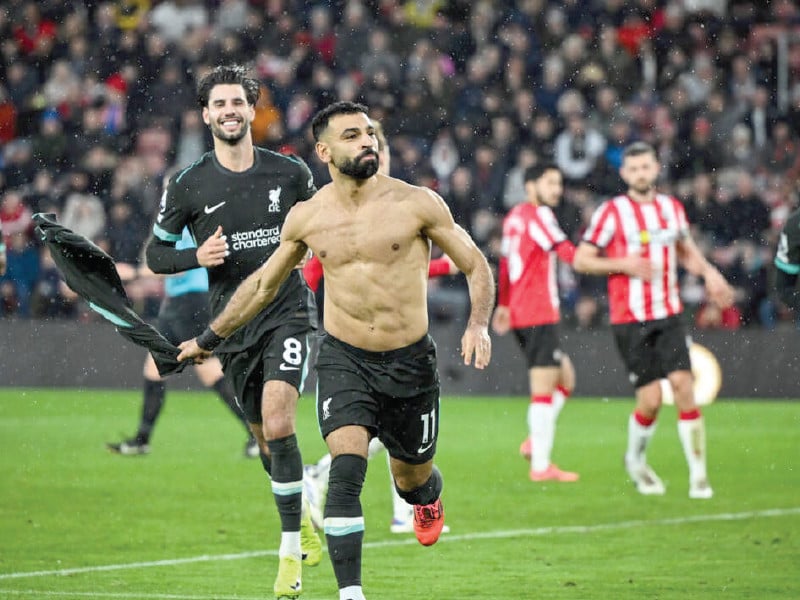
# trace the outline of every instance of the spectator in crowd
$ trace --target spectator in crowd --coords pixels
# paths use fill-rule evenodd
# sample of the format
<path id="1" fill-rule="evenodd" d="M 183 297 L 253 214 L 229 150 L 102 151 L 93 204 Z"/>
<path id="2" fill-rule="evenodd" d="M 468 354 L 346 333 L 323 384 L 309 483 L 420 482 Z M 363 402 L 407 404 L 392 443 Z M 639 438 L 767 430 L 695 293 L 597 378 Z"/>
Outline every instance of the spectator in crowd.
<path id="1" fill-rule="evenodd" d="M 395 175 L 432 183 L 445 197 L 457 163 L 473 170 L 469 194 L 460 204 L 464 227 L 481 226 L 485 249 L 510 205 L 504 184 L 517 179 L 519 157 L 531 151 L 544 161 L 558 158 L 571 190 L 584 190 L 592 207 L 619 185 L 612 163 L 623 138 L 653 143 L 664 167 L 661 184 L 686 185 L 696 174 L 711 174 L 720 182 L 716 200 L 726 209 L 733 195 L 732 172 L 745 171 L 754 178 L 753 199 L 764 204 L 773 186 L 782 190 L 781 211 L 798 203 L 794 181 L 800 168 L 796 155 L 800 76 L 792 61 L 800 43 L 788 36 L 788 63 L 778 62 L 775 41 L 760 32 L 785 30 L 798 13 L 792 2 L 732 3 L 727 11 L 699 10 L 701 3 L 677 0 L 595 3 L 543 0 L 515 2 L 400 3 L 353 0 L 313 8 L 304 19 L 295 2 L 270 2 L 259 8 L 245 0 L 131 2 L 59 3 L 24 0 L 4 5 L 0 67 L 6 99 L 0 94 L 0 192 L 22 190 L 27 202 L 34 203 L 30 186 L 42 169 L 50 173 L 54 188 L 45 204 L 57 210 L 65 202 L 57 187 L 72 168 L 88 169 L 108 223 L 114 202 L 109 201 L 111 173 L 121 164 L 143 175 L 131 200 L 149 208 L 158 200 L 157 183 L 166 169 L 191 163 L 208 144 L 195 123 L 183 121 L 193 101 L 184 91 L 215 62 L 234 55 L 252 62 L 272 100 L 264 111 L 263 145 L 300 155 L 324 184 L 328 177 L 315 159 L 307 129 L 309 115 L 332 99 L 368 100 L 374 118 L 383 120 L 399 148 Z M 574 143 L 575 107 L 585 116 L 585 131 L 596 131 L 605 144 L 597 157 L 580 157 L 589 144 Z M 783 222 L 779 216 L 760 232 L 760 248 L 769 252 Z M 724 210 L 715 212 L 702 227 L 718 232 L 728 226 Z M 495 148 L 490 170 L 484 166 L 481 144 Z M 455 152 L 446 136 L 438 137 L 447 122 Z M 715 233 L 713 243 L 731 243 Z M 574 306 L 606 301 L 602 296 Z"/>

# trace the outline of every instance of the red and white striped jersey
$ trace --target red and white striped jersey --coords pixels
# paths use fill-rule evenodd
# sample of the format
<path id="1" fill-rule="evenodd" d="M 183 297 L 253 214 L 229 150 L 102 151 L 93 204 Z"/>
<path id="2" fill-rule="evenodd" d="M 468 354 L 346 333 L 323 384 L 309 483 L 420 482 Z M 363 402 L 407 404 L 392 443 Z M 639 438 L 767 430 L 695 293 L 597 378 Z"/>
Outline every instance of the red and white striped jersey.
<path id="1" fill-rule="evenodd" d="M 504 219 L 503 227 L 502 254 L 507 266 L 500 278 L 507 272 L 508 281 L 501 281 L 500 304 L 509 306 L 511 327 L 516 329 L 538 325 L 556 323 L 560 320 L 558 291 L 556 273 L 556 248 L 563 244 L 569 247 L 558 253 L 571 262 L 575 247 L 567 239 L 550 207 L 539 206 L 526 202 L 514 207 Z"/>
<path id="2" fill-rule="evenodd" d="M 608 288 L 611 324 L 652 321 L 681 313 L 683 308 L 678 288 L 676 243 L 689 235 L 689 226 L 683 205 L 676 198 L 658 193 L 653 201 L 641 203 L 633 200 L 625 194 L 606 201 L 596 210 L 582 239 L 604 250 L 606 256 L 616 258 L 638 253 L 649 258 L 654 267 L 654 278 L 648 281 L 617 273 L 608 276 Z"/>

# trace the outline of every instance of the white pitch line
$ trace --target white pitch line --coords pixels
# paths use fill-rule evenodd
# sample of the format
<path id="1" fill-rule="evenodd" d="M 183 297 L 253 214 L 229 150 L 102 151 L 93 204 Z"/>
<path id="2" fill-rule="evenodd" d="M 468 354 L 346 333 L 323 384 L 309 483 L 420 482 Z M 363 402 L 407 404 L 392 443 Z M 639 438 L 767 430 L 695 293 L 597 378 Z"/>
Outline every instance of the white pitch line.
<path id="1" fill-rule="evenodd" d="M 533 537 L 557 534 L 587 534 L 595 532 L 643 527 L 664 526 L 703 522 L 726 521 L 738 521 L 750 519 L 779 517 L 800 514 L 800 507 L 791 507 L 730 513 L 725 513 L 647 520 L 635 520 L 589 525 L 557 526 L 511 530 L 479 532 L 464 534 L 447 534 L 441 537 L 438 543 L 444 543 L 482 539 L 500 539 L 522 537 Z M 264 550 L 232 554 L 206 555 L 176 559 L 51 570 L 0 574 L 0 580 L 53 576 L 61 576 L 87 573 L 167 566 L 204 562 L 236 560 L 268 556 L 277 556 L 277 550 Z M 415 538 L 410 537 L 400 540 L 389 540 L 365 543 L 363 548 L 368 549 L 414 545 L 418 543 Z M 160 595 L 152 598 L 188 600 L 208 600 L 204 597 Z M 101 597 L 115 597 L 111 593 Z M 236 600 L 246 600 L 237 596 Z"/>
<path id="2" fill-rule="evenodd" d="M 255 597 L 207 595 L 189 595 L 146 593 L 123 593 L 101 592 L 68 592 L 25 590 L 0 590 L 1 593 L 19 596 L 54 597 L 102 598 L 128 600 L 132 599 L 141 600 L 264 600 L 263 596 Z"/>

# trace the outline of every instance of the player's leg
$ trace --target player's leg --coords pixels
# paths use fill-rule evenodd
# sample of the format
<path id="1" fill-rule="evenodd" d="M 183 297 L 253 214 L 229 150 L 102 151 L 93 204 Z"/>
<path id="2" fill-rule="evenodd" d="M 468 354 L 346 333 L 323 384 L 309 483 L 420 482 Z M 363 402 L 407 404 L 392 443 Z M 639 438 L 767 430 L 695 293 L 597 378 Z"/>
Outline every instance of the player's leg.
<path id="1" fill-rule="evenodd" d="M 557 420 L 566 401 L 571 395 L 575 387 L 576 377 L 574 365 L 568 355 L 564 354 L 561 361 L 561 367 L 559 379 L 553 394 L 553 399 L 554 419 Z"/>
<path id="2" fill-rule="evenodd" d="M 329 554 L 342 599 L 363 600 L 361 573 L 362 548 L 364 533 L 364 519 L 360 496 L 366 472 L 369 441 L 377 428 L 378 409 L 367 381 L 367 353 L 328 336 L 321 343 L 316 363 L 317 376 L 317 417 L 321 433 L 329 448 L 331 457 L 327 496 L 324 511 L 324 528 Z"/>
<path id="3" fill-rule="evenodd" d="M 689 497 L 697 499 L 707 499 L 713 497 L 713 491 L 708 481 L 706 458 L 706 435 L 704 419 L 699 408 L 695 402 L 694 397 L 691 372 L 683 370 L 669 373 L 668 378 L 672 388 L 678 415 L 677 430 L 689 469 Z"/>
<path id="4" fill-rule="evenodd" d="M 690 344 L 683 321 L 672 319 L 659 338 L 659 346 L 661 357 L 672 391 L 678 415 L 677 427 L 680 440 L 689 469 L 689 497 L 699 499 L 707 499 L 713 497 L 713 491 L 708 481 L 706 462 L 706 436 L 704 420 L 695 399 L 689 351 Z"/>
<path id="5" fill-rule="evenodd" d="M 661 405 L 660 380 L 664 374 L 659 370 L 659 358 L 654 345 L 655 336 L 652 327 L 646 323 L 633 323 L 612 326 L 616 343 L 621 357 L 628 371 L 629 377 L 635 388 L 636 405 L 628 420 L 628 440 L 624 461 L 627 472 L 639 492 L 645 495 L 662 495 L 665 491 L 664 484 L 647 462 L 646 452 L 656 428 L 656 421 Z"/>
<path id="6" fill-rule="evenodd" d="M 202 363 L 195 365 L 195 371 L 202 384 L 207 388 L 215 391 L 245 429 L 247 436 L 244 452 L 246 457 L 253 458 L 257 457 L 259 453 L 258 443 L 253 435 L 236 398 L 232 385 L 225 378 L 219 360 L 215 357 L 211 357 Z"/>
<path id="7" fill-rule="evenodd" d="M 328 490 L 324 514 L 324 526 L 328 549 L 339 590 L 340 600 L 364 600 L 361 573 L 362 549 L 364 533 L 364 519 L 360 496 L 366 474 L 368 446 L 370 434 L 366 427 L 359 425 L 345 425 L 330 432 L 325 439 L 332 457 Z"/>
<path id="8" fill-rule="evenodd" d="M 115 443 L 108 443 L 107 448 L 111 451 L 123 455 L 140 455 L 149 453 L 150 449 L 149 442 L 153 430 L 163 407 L 166 390 L 165 385 L 159 374 L 152 356 L 148 353 L 145 360 L 143 370 L 143 394 L 141 414 L 136 435 L 132 438 Z"/>

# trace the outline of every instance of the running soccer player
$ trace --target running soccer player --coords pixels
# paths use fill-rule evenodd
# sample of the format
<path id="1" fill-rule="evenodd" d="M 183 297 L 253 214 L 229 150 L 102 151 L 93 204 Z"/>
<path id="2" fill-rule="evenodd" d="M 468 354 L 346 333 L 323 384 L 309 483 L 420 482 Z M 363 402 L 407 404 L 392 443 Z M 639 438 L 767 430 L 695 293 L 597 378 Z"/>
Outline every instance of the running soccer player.
<path id="1" fill-rule="evenodd" d="M 529 436 L 522 444 L 521 453 L 530 457 L 530 479 L 535 482 L 548 481 L 573 482 L 579 479 L 578 473 L 560 470 L 551 460 L 557 420 L 566 399 L 575 386 L 575 371 L 571 361 L 561 348 L 558 329 L 560 320 L 556 257 L 570 264 L 573 260 L 575 248 L 558 224 L 552 208 L 558 205 L 563 191 L 563 176 L 555 164 L 541 162 L 525 170 L 524 181 L 527 201 L 514 207 L 504 219 L 501 257 L 498 280 L 498 304 L 492 319 L 493 331 L 502 335 L 512 330 L 526 358 L 529 376 L 530 400 L 527 416 Z"/>
<path id="2" fill-rule="evenodd" d="M 300 158 L 282 155 L 253 145 L 250 130 L 260 85 L 239 66 L 218 66 L 199 81 L 197 95 L 203 119 L 213 135 L 213 150 L 170 178 L 146 253 L 148 265 L 155 273 L 173 273 L 202 266 L 208 269 L 211 311 L 218 315 L 241 283 L 277 250 L 286 215 L 297 202 L 310 198 L 316 191 L 310 170 Z M 271 487 L 281 520 L 279 567 L 273 591 L 277 597 L 298 597 L 302 558 L 310 566 L 321 561 L 321 543 L 306 511 L 302 511 L 303 465 L 295 433 L 296 404 L 306 376 L 310 337 L 316 326 L 316 310 L 313 298 L 298 269 L 289 273 L 276 293 L 276 300 L 253 316 L 252 320 L 217 348 L 223 370 L 233 387 L 261 451 L 262 464 L 271 478 Z M 175 248 L 184 227 L 188 227 L 199 247 L 181 250 Z"/>
<path id="3" fill-rule="evenodd" d="M 330 453 L 326 453 L 316 463 L 305 466 L 304 478 L 305 490 L 314 524 L 318 529 L 322 528 L 322 516 L 324 508 L 324 502 L 327 492 L 330 468 L 332 458 Z M 413 533 L 413 507 L 401 498 L 392 482 L 390 489 L 392 500 L 392 518 L 390 524 L 390 532 L 397 534 Z M 380 121 L 372 120 L 378 145 L 379 173 L 390 176 L 391 164 L 391 151 Z M 303 274 L 310 288 L 316 293 L 323 284 L 323 270 L 318 258 L 314 256 L 303 266 Z M 431 260 L 429 264 L 429 278 L 445 275 L 455 275 L 459 270 L 446 255 L 440 258 Z M 370 440 L 368 458 L 371 459 L 385 449 L 379 438 L 375 437 Z M 387 464 L 391 476 L 390 458 L 387 453 Z M 444 525 L 443 532 L 449 532 L 449 526 Z"/>
<path id="4" fill-rule="evenodd" d="M 183 343 L 179 360 L 207 357 L 215 347 L 270 304 L 282 283 L 311 248 L 326 270 L 325 335 L 320 347 L 316 366 L 318 377 L 317 414 L 322 435 L 333 457 L 323 523 L 341 600 L 363 600 L 361 567 L 364 521 L 360 497 L 366 472 L 369 440 L 377 434 L 391 456 L 392 474 L 400 496 L 413 505 L 416 539 L 425 546 L 436 543 L 445 521 L 441 497 L 443 478 L 433 464 L 439 429 L 439 387 L 435 345 L 428 332 L 427 275 L 431 241 L 439 246 L 466 275 L 472 306 L 460 347 L 464 363 L 483 370 L 492 356 L 488 327 L 494 300 L 494 280 L 485 257 L 464 230 L 456 225 L 446 203 L 434 192 L 378 173 L 377 141 L 365 106 L 350 102 L 336 102 L 317 113 L 311 122 L 317 156 L 328 166 L 332 181 L 306 202 L 296 204 L 285 221 L 280 246 L 267 263 L 244 282 L 224 310 L 200 337 Z"/>
<path id="5" fill-rule="evenodd" d="M 800 274 L 800 210 L 796 210 L 789 215 L 781 232 L 774 260 L 776 268 L 775 287 L 782 301 L 796 313 L 800 309 L 800 294 L 797 289 L 797 281 Z"/>
<path id="6" fill-rule="evenodd" d="M 678 433 L 689 468 L 689 497 L 698 499 L 711 498 L 714 493 L 707 477 L 705 424 L 693 394 L 687 327 L 683 321 L 677 269 L 679 262 L 687 271 L 704 278 L 709 299 L 724 308 L 733 304 L 733 291 L 719 271 L 707 261 L 690 236 L 689 225 L 683 206 L 676 198 L 656 192 L 656 183 L 660 168 L 654 149 L 646 143 L 636 142 L 624 149 L 620 175 L 628 187 L 627 192 L 602 203 L 595 212 L 574 257 L 573 266 L 576 271 L 607 276 L 611 324 L 617 346 L 636 391 L 636 407 L 629 420 L 625 467 L 640 494 L 665 494 L 664 484 L 646 461 L 646 449 L 653 434 L 662 399 L 659 380 L 666 377 L 671 384 L 678 413 Z"/>

